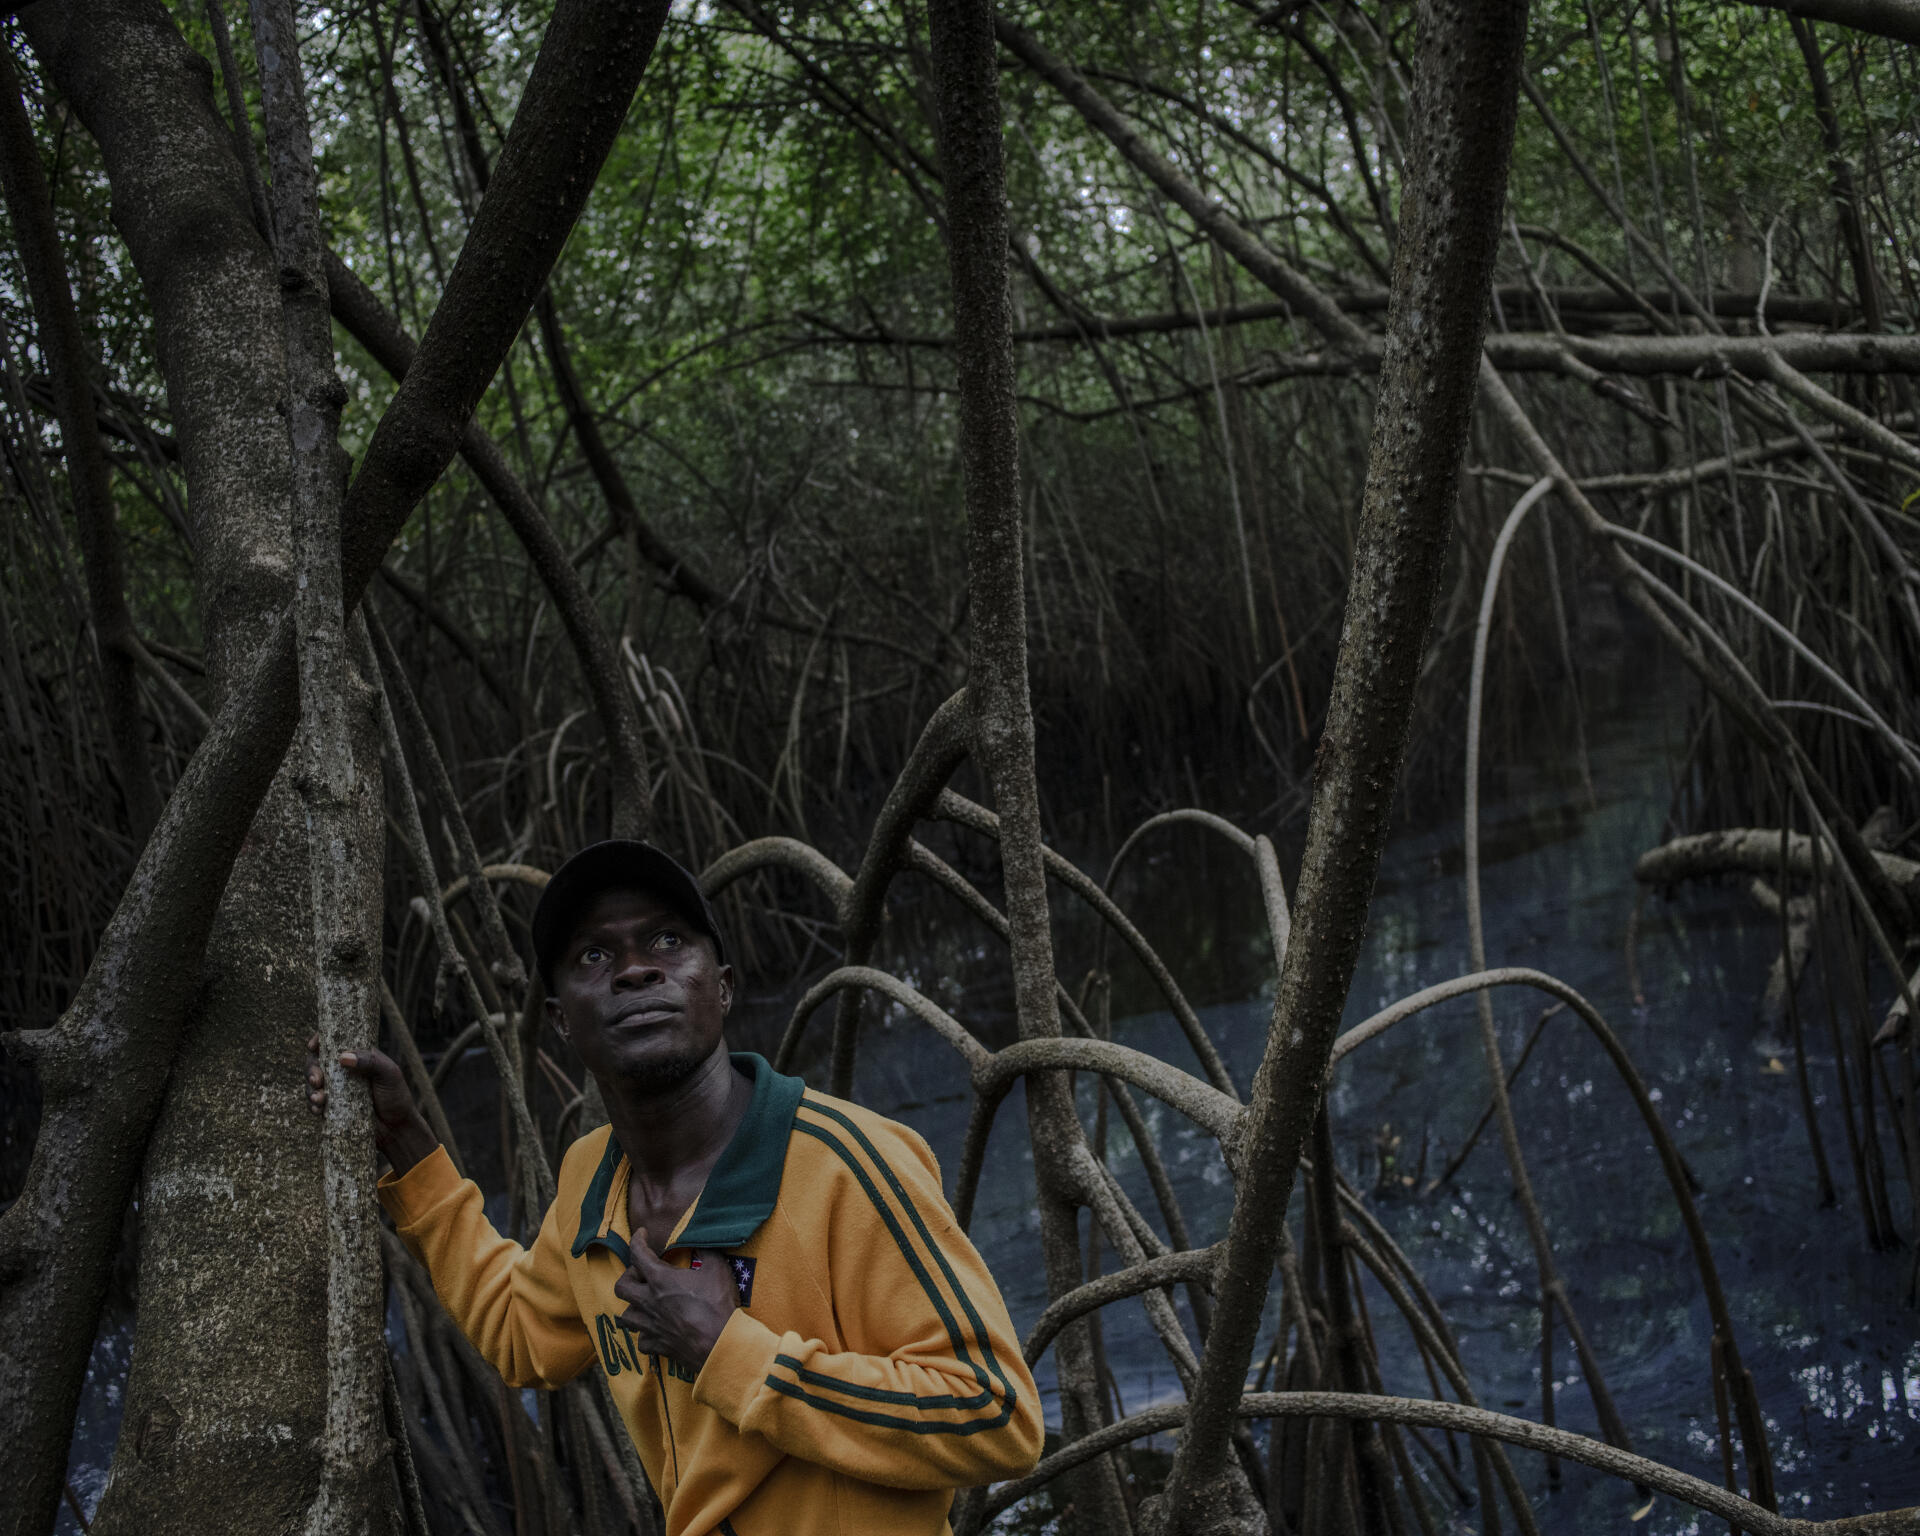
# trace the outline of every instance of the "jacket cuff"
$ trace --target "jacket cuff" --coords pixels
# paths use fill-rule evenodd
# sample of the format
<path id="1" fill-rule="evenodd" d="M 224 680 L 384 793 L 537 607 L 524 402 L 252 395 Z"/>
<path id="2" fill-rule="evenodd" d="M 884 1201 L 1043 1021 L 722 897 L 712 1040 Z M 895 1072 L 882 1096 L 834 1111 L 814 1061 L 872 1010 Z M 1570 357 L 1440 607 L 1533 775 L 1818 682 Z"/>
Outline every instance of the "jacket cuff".
<path id="1" fill-rule="evenodd" d="M 405 1229 L 415 1225 L 445 1199 L 456 1192 L 463 1182 L 444 1146 L 436 1146 L 432 1153 L 423 1158 L 403 1175 L 397 1176 L 390 1170 L 379 1179 L 377 1189 L 382 1205 L 398 1228 Z"/>
<path id="2" fill-rule="evenodd" d="M 694 1398 L 715 1411 L 735 1427 L 741 1429 L 754 1398 L 773 1369 L 781 1338 L 743 1308 L 736 1309 L 725 1325 L 693 1385 Z"/>

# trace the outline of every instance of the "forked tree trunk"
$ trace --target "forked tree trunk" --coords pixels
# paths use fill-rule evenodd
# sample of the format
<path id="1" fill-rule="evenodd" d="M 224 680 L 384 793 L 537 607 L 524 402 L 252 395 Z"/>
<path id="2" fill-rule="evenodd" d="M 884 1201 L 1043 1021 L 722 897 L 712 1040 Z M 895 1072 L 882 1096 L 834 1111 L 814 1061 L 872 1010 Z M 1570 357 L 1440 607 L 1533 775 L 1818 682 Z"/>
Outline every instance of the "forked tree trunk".
<path id="1" fill-rule="evenodd" d="M 9 1462 L 0 1486 L 0 1534 L 39 1536 L 53 1521 L 72 1425 L 119 1225 L 197 995 L 214 910 L 294 729 L 297 672 L 290 624 L 209 634 L 209 669 L 226 695 L 221 712 L 168 803 L 73 1003 L 56 1027 L 14 1039 L 40 1068 L 45 1108 L 23 1191 L 0 1219 L 0 1438 Z M 212 109 L 205 63 L 191 53 L 158 0 L 76 0 L 22 11 L 21 24 L 48 72 L 102 142 L 118 218 L 155 310 L 191 497 L 199 500 L 232 487 L 242 507 L 287 484 L 280 315 L 271 264 L 260 241 L 223 233 L 235 218 L 253 224 L 244 189 L 217 182 L 162 195 L 171 169 L 212 163 L 203 136 L 214 133 L 238 183 L 227 136 Z M 665 18 L 665 0 L 559 0 L 552 12 L 495 175 L 410 370 L 374 431 L 342 509 L 342 605 L 355 605 L 398 529 L 447 465 L 480 397 L 518 334 L 603 165 Z M 280 986 L 311 925 L 304 906 L 279 915 L 272 948 L 254 952 L 273 988 L 246 977 L 251 1030 L 281 1030 L 288 1061 L 257 1110 L 299 1118 L 305 1029 L 295 1022 L 312 986 Z M 235 1191 L 164 1178 L 164 1157 L 148 1190 L 234 1211 L 234 1247 L 257 1262 L 249 1283 L 271 1289 L 270 1265 L 291 1243 L 290 1222 L 321 1222 L 322 1213 L 285 1198 L 243 1202 Z M 312 1483 L 259 1475 L 273 1447 L 260 1446 L 253 1476 L 219 1477 L 182 1450 L 171 1485 L 228 1502 L 195 1530 L 243 1528 L 238 1501 L 252 1497 L 267 1530 L 297 1524 Z M 291 1355 L 321 1357 L 320 1307 L 282 1295 L 255 1390 L 270 1392 Z M 160 1392 L 142 1415 L 129 1404 L 125 1441 L 134 1451 L 162 1449 L 181 1421 Z M 305 841 L 285 850 L 305 897 Z M 252 467 L 244 454 L 271 441 L 278 461 Z M 294 1485 L 303 1494 L 292 1510 L 265 1507 Z M 204 586 L 239 574 L 219 567 L 201 571 Z M 196 348 L 200 332 L 227 337 L 220 349 Z M 311 1345 L 293 1334 L 311 1316 L 316 1330 Z M 208 281 L 195 262 L 225 260 Z M 294 1443 L 295 1426 L 285 1425 L 273 1443 Z"/>
<path id="2" fill-rule="evenodd" d="M 139 1308 L 121 1440 L 94 1527 L 101 1532 L 261 1531 L 285 1516 L 289 1491 L 316 1480 L 324 1398 L 325 1242 L 317 1143 L 296 1094 L 312 1012 L 311 948 L 288 940 L 311 930 L 304 845 L 290 773 L 279 775 L 247 832 L 204 954 L 185 958 L 198 982 L 180 1055 L 143 1066 L 167 1092 L 146 1156 L 140 1193 Z M 61 12 L 25 18 L 43 67 L 98 143 L 113 187 L 115 220 L 152 304 L 194 527 L 199 606 L 215 708 L 231 699 L 293 592 L 287 420 L 274 409 L 286 391 L 275 262 L 254 225 L 243 177 L 212 102 L 207 71 L 158 6 L 139 0 L 81 0 Z"/>
<path id="3" fill-rule="evenodd" d="M 524 548 L 568 636 L 606 737 L 610 759 L 611 824 L 614 837 L 646 838 L 652 832 L 651 776 L 635 695 L 606 624 L 568 552 L 496 442 L 478 422 L 470 422 L 461 439 L 461 452 L 473 474 L 493 499 Z M 419 348 L 373 292 L 330 251 L 324 259 L 329 302 L 335 319 L 396 380 L 404 377 Z"/>
<path id="4" fill-rule="evenodd" d="M 1333 1041 L 1357 959 L 1408 736 L 1415 691 L 1444 567 L 1479 365 L 1510 155 L 1527 8 L 1523 0 L 1424 0 L 1419 9 L 1412 134 L 1380 387 L 1373 421 L 1369 470 L 1328 716 L 1319 747 L 1294 923 L 1243 1137 L 1235 1202 L 1201 1374 L 1165 1498 L 1169 1530 L 1197 1533 L 1222 1529 L 1214 1489 L 1229 1460 L 1229 1433 L 1250 1361 L 1301 1153 L 1321 1100 Z"/>
<path id="5" fill-rule="evenodd" d="M 991 0 L 933 0 L 928 9 L 947 209 L 968 542 L 971 649 L 968 690 L 977 763 L 990 782 L 1001 825 L 1001 852 L 1019 1031 L 1023 1037 L 1060 1034 L 1034 754 L 1034 726 L 1028 682 L 1023 560 L 1025 547 L 1019 477 L 1004 172 Z M 1082 1135 L 1067 1076 L 1057 1072 L 1030 1076 L 1026 1093 L 1049 1296 L 1057 1298 L 1082 1282 L 1073 1150 Z M 1100 1425 L 1100 1391 L 1088 1326 L 1078 1323 L 1062 1331 L 1054 1347 L 1064 1435 L 1071 1440 Z M 1118 1535 L 1131 1527 L 1112 1464 L 1101 1457 L 1073 1485 L 1080 1531 Z"/>

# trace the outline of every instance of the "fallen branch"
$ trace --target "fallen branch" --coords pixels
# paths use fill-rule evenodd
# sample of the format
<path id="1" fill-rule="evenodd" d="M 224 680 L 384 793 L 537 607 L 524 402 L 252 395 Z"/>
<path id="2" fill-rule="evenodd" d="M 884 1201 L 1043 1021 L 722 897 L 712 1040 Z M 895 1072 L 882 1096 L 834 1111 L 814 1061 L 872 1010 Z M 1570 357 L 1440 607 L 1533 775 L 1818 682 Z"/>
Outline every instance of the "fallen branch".
<path id="1" fill-rule="evenodd" d="M 1776 876 L 1784 869 L 1791 875 L 1811 879 L 1816 875 L 1812 839 L 1805 833 L 1783 834 L 1779 829 L 1735 828 L 1679 837 L 1642 854 L 1634 866 L 1634 879 L 1652 886 L 1670 886 L 1683 881 L 1736 873 Z M 1892 883 L 1904 891 L 1910 900 L 1920 904 L 1920 862 L 1876 849 L 1872 856 Z"/>

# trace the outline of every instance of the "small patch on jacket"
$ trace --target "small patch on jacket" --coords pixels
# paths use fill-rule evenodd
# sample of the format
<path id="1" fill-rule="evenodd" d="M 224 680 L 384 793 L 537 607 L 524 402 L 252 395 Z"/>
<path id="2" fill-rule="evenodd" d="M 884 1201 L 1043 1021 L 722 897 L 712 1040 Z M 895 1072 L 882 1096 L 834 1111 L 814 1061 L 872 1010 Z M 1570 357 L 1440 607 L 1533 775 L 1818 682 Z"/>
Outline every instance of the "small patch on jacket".
<path id="1" fill-rule="evenodd" d="M 738 1304 L 743 1308 L 750 1305 L 756 1265 L 756 1260 L 752 1257 L 737 1255 L 727 1255 L 732 1270 L 738 1295 Z"/>

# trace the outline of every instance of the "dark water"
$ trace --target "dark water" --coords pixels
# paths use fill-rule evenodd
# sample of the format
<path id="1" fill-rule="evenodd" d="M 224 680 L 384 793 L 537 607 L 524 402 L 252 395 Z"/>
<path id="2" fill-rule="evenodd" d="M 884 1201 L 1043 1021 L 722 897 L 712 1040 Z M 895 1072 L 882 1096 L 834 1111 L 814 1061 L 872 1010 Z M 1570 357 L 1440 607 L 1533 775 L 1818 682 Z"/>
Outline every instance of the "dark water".
<path id="1" fill-rule="evenodd" d="M 1817 977 L 1803 987 L 1811 1073 L 1841 1204 L 1821 1210 L 1789 1052 L 1763 1037 L 1756 1011 L 1779 930 L 1737 885 L 1696 887 L 1646 903 L 1636 950 L 1646 1006 L 1634 1006 L 1623 963 L 1636 855 L 1656 842 L 1671 794 L 1663 732 L 1644 718 L 1626 721 L 1592 758 L 1597 806 L 1571 776 L 1514 774 L 1484 812 L 1483 887 L 1490 963 L 1536 966 L 1575 986 L 1601 1010 L 1658 1093 L 1661 1112 L 1703 1188 L 1699 1198 L 1745 1358 L 1761 1393 L 1784 1511 L 1818 1517 L 1920 1503 L 1920 1316 L 1901 1305 L 1911 1254 L 1868 1252 L 1860 1230 Z M 1572 1297 L 1639 1452 L 1718 1483 L 1720 1449 L 1708 1367 L 1710 1324 L 1675 1206 L 1642 1121 L 1604 1054 L 1575 1019 L 1553 1019 L 1513 1092 L 1524 1148 Z M 1453 1185 L 1426 1198 L 1394 1186 L 1372 1204 L 1422 1272 L 1453 1325 L 1482 1404 L 1537 1419 L 1541 1406 L 1535 1265 L 1495 1131 L 1488 1132 Z M 1332 1099 L 1340 1161 L 1359 1187 L 1375 1187 L 1381 1137 L 1399 1135 L 1398 1168 L 1440 1171 L 1485 1109 L 1489 1089 L 1470 997 L 1430 1010 L 1361 1048 L 1338 1067 Z M 1166 863 L 1143 871 L 1127 904 L 1185 981 L 1264 966 L 1266 976 L 1201 1014 L 1244 1092 L 1264 1042 L 1272 985 L 1255 890 L 1223 842 L 1208 851 L 1212 875 L 1193 878 L 1195 830 L 1159 833 Z M 1346 1025 L 1417 989 L 1468 971 L 1458 818 L 1391 844 Z M 1023 1331 L 1045 1306 L 1023 1105 L 1016 1093 L 1000 1112 L 973 1229 Z M 918 1127 L 945 1159 L 957 1159 L 966 1113 L 963 1075 L 929 1033 L 898 1013 L 868 1037 L 858 1096 Z M 1542 1460 L 1516 1450 L 1516 1470 L 1537 1490 L 1545 1529 L 1680 1532 L 1716 1525 L 1665 1499 L 1635 1525 L 1631 1488 L 1569 1465 L 1560 1490 L 1548 1493 Z M 1211 1139 L 1145 1097 L 1197 1244 L 1223 1237 L 1233 1191 Z M 1107 1309 L 1104 1334 L 1127 1412 L 1179 1394 L 1137 1301 Z M 1141 976 L 1119 975 L 1114 1038 L 1193 1069 L 1192 1052 Z M 1366 1290 L 1389 1391 L 1424 1397 L 1429 1389 L 1407 1332 L 1370 1278 Z M 1559 1424 L 1598 1435 L 1591 1400 L 1563 1333 L 1554 1341 Z M 1507 988 L 1492 994 L 1509 1069 L 1547 998 Z M 1114 1126 L 1114 1165 L 1140 1210 L 1158 1214 L 1123 1128 Z M 941 965 L 922 966 L 922 984 L 968 1022 L 966 989 Z M 1906 1229 L 1906 1189 L 1891 1168 L 1893 1209 Z M 946 958 L 964 974 L 975 952 Z"/>
<path id="2" fill-rule="evenodd" d="M 1602 728 L 1591 762 L 1597 805 L 1565 767 L 1488 774 L 1482 877 L 1490 963 L 1534 965 L 1574 985 L 1599 1007 L 1660 1094 L 1660 1108 L 1702 1186 L 1700 1206 L 1767 1418 L 1784 1510 L 1819 1517 L 1920 1503 L 1920 1316 L 1900 1305 L 1911 1255 L 1869 1253 L 1861 1235 L 1817 976 L 1803 989 L 1811 1071 L 1841 1204 L 1820 1210 L 1789 1056 L 1761 1036 L 1756 1010 L 1778 930 L 1737 885 L 1698 886 L 1646 903 L 1636 948 L 1646 1007 L 1635 1007 L 1623 965 L 1636 855 L 1656 841 L 1668 803 L 1673 720 L 1641 710 Z M 1513 1091 L 1526 1153 L 1574 1301 L 1639 1451 L 1718 1482 L 1719 1447 L 1708 1373 L 1709 1322 L 1675 1209 L 1639 1116 L 1597 1045 L 1565 1014 L 1552 1021 Z M 1483 1405 L 1539 1416 L 1539 1342 L 1533 1259 L 1495 1134 L 1488 1134 L 1452 1186 L 1426 1197 L 1389 1183 L 1372 1207 L 1423 1272 L 1455 1329 Z M 1235 852 L 1189 828 L 1157 833 L 1116 891 L 1188 989 L 1243 1091 L 1264 1043 L 1273 971 L 1252 876 Z M 1487 1082 L 1469 997 L 1434 1009 L 1361 1048 L 1338 1068 L 1332 1097 L 1340 1161 L 1359 1188 L 1375 1189 L 1382 1137 L 1400 1136 L 1396 1171 L 1442 1168 L 1486 1106 Z M 1468 970 L 1458 818 L 1393 839 L 1347 1013 L 1349 1026 L 1397 997 Z M 1005 950 L 911 883 L 902 887 L 888 962 L 989 1038 L 1006 1033 Z M 919 1128 L 953 1172 L 968 1108 L 960 1063 L 923 1028 L 893 1009 L 865 1034 L 857 1097 Z M 1023 1102 L 1017 1089 L 1000 1113 L 973 1226 L 1023 1333 L 1045 1306 Z M 1569 1465 L 1553 1492 L 1537 1456 L 1514 1452 L 1549 1531 L 1687 1532 L 1717 1526 L 1666 1500 L 1634 1524 L 1632 1489 Z M 1153 1100 L 1143 1098 L 1198 1243 L 1223 1236 L 1233 1191 L 1213 1143 Z M 99 1497 L 117 1423 L 129 1345 L 124 1325 L 102 1334 L 81 1413 L 71 1477 L 85 1508 Z M 1177 1386 L 1137 1301 L 1107 1309 L 1104 1335 L 1127 1412 L 1176 1395 Z M 1191 1051 L 1130 960 L 1114 967 L 1115 1038 L 1191 1068 Z M 1366 1282 L 1387 1390 L 1425 1396 L 1426 1378 L 1386 1296 Z M 1556 1338 L 1559 1423 L 1597 1434 L 1592 1404 L 1565 1337 Z M 1510 1067 L 1546 999 L 1510 988 L 1492 995 Z M 458 1116 L 482 1153 L 495 1122 L 483 1068 L 463 1067 Z M 1092 926 L 1056 892 L 1063 973 L 1075 977 L 1091 958 Z M 1122 1127 L 1109 1137 L 1115 1168 L 1141 1210 L 1158 1215 Z M 767 998 L 745 1041 L 768 1049 L 783 1013 Z M 1893 1208 L 1905 1231 L 1908 1206 L 1891 1137 L 1886 1143 Z M 813 1025 L 823 1046 L 830 1008 Z"/>

